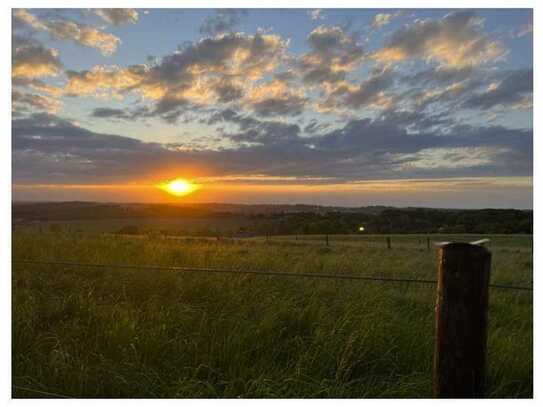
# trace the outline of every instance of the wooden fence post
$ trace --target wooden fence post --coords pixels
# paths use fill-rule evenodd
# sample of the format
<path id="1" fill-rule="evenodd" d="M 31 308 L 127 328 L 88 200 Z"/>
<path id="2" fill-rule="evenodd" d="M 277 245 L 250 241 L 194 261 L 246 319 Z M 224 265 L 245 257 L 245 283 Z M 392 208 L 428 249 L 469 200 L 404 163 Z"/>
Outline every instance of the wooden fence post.
<path id="1" fill-rule="evenodd" d="M 427 236 L 426 241 L 427 251 L 431 250 L 430 249 L 430 238 L 428 237 Z"/>
<path id="2" fill-rule="evenodd" d="M 326 246 L 329 246 L 329 235 L 327 234 L 326 233 L 325 238 Z"/>
<path id="3" fill-rule="evenodd" d="M 387 248 L 390 249 L 391 249 L 391 238 L 389 237 L 386 238 Z"/>
<path id="4" fill-rule="evenodd" d="M 436 302 L 436 337 L 434 357 L 433 388 L 433 396 L 439 398 L 479 398 L 484 396 L 485 372 L 487 337 L 488 292 L 491 262 L 491 254 L 485 247 L 467 243 L 447 243 L 440 248 L 438 253 L 438 280 Z"/>

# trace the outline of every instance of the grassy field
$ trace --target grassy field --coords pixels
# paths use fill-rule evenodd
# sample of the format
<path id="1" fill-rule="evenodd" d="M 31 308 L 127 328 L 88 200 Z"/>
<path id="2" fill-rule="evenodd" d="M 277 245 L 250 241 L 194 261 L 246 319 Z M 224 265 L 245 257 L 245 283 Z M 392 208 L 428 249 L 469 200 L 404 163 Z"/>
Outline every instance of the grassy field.
<path id="1" fill-rule="evenodd" d="M 48 397 L 47 393 L 76 397 L 430 397 L 434 331 L 434 285 L 338 281 L 269 276 L 227 275 L 119 269 L 86 269 L 18 264 L 13 266 L 13 397 Z M 58 260 L 96 263 L 180 266 L 200 266 L 299 272 L 339 273 L 436 279 L 436 250 L 426 250 L 424 236 L 392 236 L 393 250 L 387 250 L 382 235 L 364 243 L 352 241 L 347 237 L 327 247 L 315 235 L 314 242 L 292 241 L 292 237 L 274 237 L 267 243 L 257 239 L 211 241 L 193 239 L 129 238 L 107 235 L 13 233 L 13 259 Z M 532 293 L 494 289 L 490 292 L 488 359 L 488 397 L 531 397 L 533 389 L 532 340 Z M 497 236 L 492 239 L 493 262 L 491 279 L 493 283 L 532 285 L 531 236 Z M 460 240 L 459 236 L 432 236 L 432 240 Z"/>

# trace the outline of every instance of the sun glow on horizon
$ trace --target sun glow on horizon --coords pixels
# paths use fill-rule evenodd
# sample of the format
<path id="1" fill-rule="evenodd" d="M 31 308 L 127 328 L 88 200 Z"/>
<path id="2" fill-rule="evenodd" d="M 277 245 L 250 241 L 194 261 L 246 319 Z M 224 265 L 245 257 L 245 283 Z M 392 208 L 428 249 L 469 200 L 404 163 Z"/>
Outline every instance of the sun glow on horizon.
<path id="1" fill-rule="evenodd" d="M 158 187 L 172 195 L 179 197 L 185 196 L 190 194 L 200 188 L 200 186 L 193 183 L 182 178 L 178 178 L 176 179 L 159 184 Z"/>

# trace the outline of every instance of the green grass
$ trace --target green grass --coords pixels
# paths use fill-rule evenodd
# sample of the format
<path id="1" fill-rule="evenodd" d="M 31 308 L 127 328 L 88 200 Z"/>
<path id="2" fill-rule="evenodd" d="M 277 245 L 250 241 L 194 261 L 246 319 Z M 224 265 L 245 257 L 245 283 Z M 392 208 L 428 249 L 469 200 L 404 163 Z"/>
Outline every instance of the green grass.
<path id="1" fill-rule="evenodd" d="M 43 397 L 47 395 L 20 388 L 78 397 L 430 397 L 434 323 L 434 286 L 338 281 L 282 277 L 204 274 L 160 271 L 83 269 L 18 264 L 13 267 L 13 373 L 14 397 Z M 123 264 L 227 267 L 262 270 L 302 272 L 353 273 L 364 275 L 435 278 L 436 253 L 418 246 L 417 235 L 413 244 L 387 250 L 384 245 L 325 245 L 279 242 L 180 240 L 152 238 L 132 239 L 110 236 L 13 233 L 13 258 Z M 531 397 L 533 389 L 532 342 L 532 293 L 492 289 L 490 294 L 488 368 L 488 397 Z M 532 253 L 513 237 L 493 246 L 492 283 L 527 285 L 532 283 Z"/>

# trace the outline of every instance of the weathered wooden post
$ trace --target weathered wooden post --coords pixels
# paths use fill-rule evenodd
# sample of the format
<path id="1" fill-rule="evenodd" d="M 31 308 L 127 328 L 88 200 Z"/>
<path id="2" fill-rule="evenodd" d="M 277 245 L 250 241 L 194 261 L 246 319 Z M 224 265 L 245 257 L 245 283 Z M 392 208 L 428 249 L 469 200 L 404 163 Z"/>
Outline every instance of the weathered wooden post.
<path id="1" fill-rule="evenodd" d="M 391 249 L 391 238 L 389 237 L 386 238 L 387 248 L 390 249 Z"/>
<path id="2" fill-rule="evenodd" d="M 326 246 L 329 246 L 329 235 L 327 234 L 325 234 L 325 238 Z"/>
<path id="3" fill-rule="evenodd" d="M 426 241 L 427 251 L 431 250 L 430 249 L 430 238 L 428 237 L 427 236 Z"/>
<path id="4" fill-rule="evenodd" d="M 486 352 L 487 346 L 487 322 L 488 292 L 491 262 L 491 254 L 485 247 L 468 243 L 445 243 L 438 251 L 438 280 L 435 313 L 436 317 L 436 336 L 434 358 L 433 387 L 433 396 L 439 398 L 479 398 L 484 396 Z"/>

